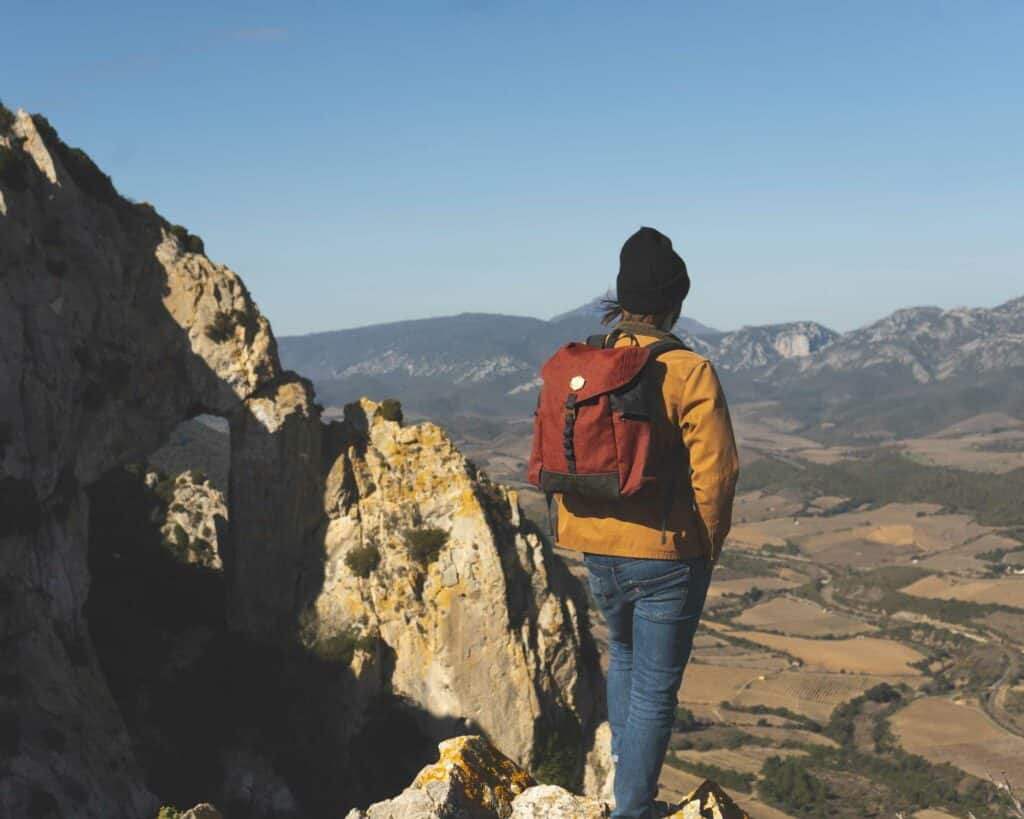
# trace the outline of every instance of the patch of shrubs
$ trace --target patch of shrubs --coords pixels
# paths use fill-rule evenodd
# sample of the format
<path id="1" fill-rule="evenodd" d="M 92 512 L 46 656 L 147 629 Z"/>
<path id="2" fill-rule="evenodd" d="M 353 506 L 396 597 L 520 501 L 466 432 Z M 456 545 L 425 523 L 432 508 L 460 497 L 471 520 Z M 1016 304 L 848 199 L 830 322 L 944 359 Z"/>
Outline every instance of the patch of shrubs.
<path id="1" fill-rule="evenodd" d="M 570 710 L 560 710 L 553 719 L 540 726 L 536 746 L 536 763 L 532 772 L 537 780 L 545 783 L 558 785 L 571 790 L 578 789 L 579 750 L 581 746 L 581 726 L 575 715 Z"/>
<path id="2" fill-rule="evenodd" d="M 867 690 L 863 696 L 868 700 L 878 703 L 890 703 L 898 701 L 902 699 L 902 694 L 898 689 L 887 683 L 883 682 Z"/>
<path id="3" fill-rule="evenodd" d="M 233 310 L 229 311 L 219 311 L 205 329 L 205 333 L 208 338 L 216 343 L 222 343 L 233 337 L 236 326 L 244 321 L 246 315 L 240 310 Z"/>
<path id="4" fill-rule="evenodd" d="M 214 547 L 209 541 L 204 538 L 196 538 L 191 543 L 191 550 L 201 557 L 204 563 L 212 560 L 215 555 Z"/>
<path id="5" fill-rule="evenodd" d="M 56 130 L 43 115 L 33 114 L 32 120 L 51 153 L 55 154 L 66 171 L 81 191 L 92 198 L 109 203 L 120 203 L 121 199 L 108 175 L 102 172 L 88 156 L 85 152 L 77 148 L 71 148 L 60 139 Z"/>
<path id="6" fill-rule="evenodd" d="M 353 630 L 349 629 L 333 636 L 317 641 L 312 648 L 313 652 L 322 660 L 349 665 L 358 650 L 369 652 L 375 651 L 377 644 L 377 639 L 370 635 L 360 635 Z"/>
<path id="7" fill-rule="evenodd" d="M 801 817 L 819 817 L 827 815 L 828 792 L 826 786 L 806 768 L 802 761 L 795 757 L 783 758 L 773 756 L 766 760 L 762 769 L 763 782 L 760 786 L 766 797 Z"/>
<path id="8" fill-rule="evenodd" d="M 176 477 L 167 475 L 161 471 L 157 471 L 157 481 L 153 491 L 162 502 L 166 505 L 171 504 L 174 498 L 176 483 Z"/>
<path id="9" fill-rule="evenodd" d="M 437 560 L 441 550 L 447 542 L 448 534 L 444 530 L 436 528 L 423 528 L 419 529 L 406 529 L 403 535 L 410 558 L 426 567 Z"/>
<path id="10" fill-rule="evenodd" d="M 380 415 L 386 420 L 396 422 L 400 424 L 403 422 L 404 418 L 400 401 L 393 398 L 389 398 L 383 400 L 380 406 Z"/>
<path id="11" fill-rule="evenodd" d="M 0 101 L 0 130 L 6 130 L 12 127 L 15 121 L 15 114 Z"/>
<path id="12" fill-rule="evenodd" d="M 180 819 L 183 812 L 171 806 L 162 806 L 159 810 L 156 819 Z"/>
<path id="13" fill-rule="evenodd" d="M 678 706 L 676 712 L 674 730 L 685 731 L 695 730 L 701 725 L 692 711 L 682 706 Z"/>
<path id="14" fill-rule="evenodd" d="M 707 751 L 720 748 L 732 750 L 740 747 L 761 746 L 768 746 L 772 743 L 763 737 L 753 735 L 734 727 L 721 728 L 690 733 L 676 741 L 672 747 L 679 750 L 686 750 Z"/>
<path id="15" fill-rule="evenodd" d="M 378 547 L 372 544 L 351 549 L 345 556 L 344 561 L 347 567 L 358 577 L 365 579 L 376 569 L 380 562 L 380 553 Z"/>
<path id="16" fill-rule="evenodd" d="M 733 703 L 727 700 L 723 700 L 720 705 L 731 710 L 760 716 L 767 715 L 782 717 L 796 724 L 803 729 L 816 733 L 820 733 L 824 730 L 821 725 L 808 717 L 781 706 L 775 707 L 762 705 L 742 706 Z"/>
<path id="17" fill-rule="evenodd" d="M 727 789 L 749 793 L 756 779 L 754 774 L 741 772 L 706 763 L 694 762 L 675 754 L 673 765 L 701 777 L 712 780 Z"/>
<path id="18" fill-rule="evenodd" d="M 187 252 L 201 254 L 205 254 L 205 246 L 203 240 L 198 236 L 190 233 L 184 226 L 174 224 L 170 226 L 170 231 L 179 241 L 180 246 Z"/>

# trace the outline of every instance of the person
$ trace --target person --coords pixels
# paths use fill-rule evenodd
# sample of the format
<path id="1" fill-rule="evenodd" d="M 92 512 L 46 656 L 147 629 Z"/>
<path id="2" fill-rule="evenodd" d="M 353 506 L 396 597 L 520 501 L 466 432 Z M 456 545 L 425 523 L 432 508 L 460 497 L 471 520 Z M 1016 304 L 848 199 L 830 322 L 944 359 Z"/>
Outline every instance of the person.
<path id="1" fill-rule="evenodd" d="M 657 785 L 676 713 L 677 697 L 716 562 L 731 524 L 731 513 L 739 465 L 729 410 L 713 366 L 704 356 L 684 348 L 662 353 L 651 365 L 663 400 L 655 401 L 657 416 L 652 421 L 653 451 L 665 454 L 681 476 L 667 501 L 657 491 L 624 498 L 612 505 L 584 495 L 557 495 L 557 540 L 560 546 L 583 552 L 592 596 L 609 627 L 608 710 L 615 766 L 613 819 L 647 819 L 654 816 Z M 615 324 L 606 345 L 649 344 L 666 339 L 678 340 L 672 333 L 691 285 L 686 266 L 667 236 L 650 227 L 641 227 L 622 246 L 615 299 L 605 299 L 604 325 Z"/>

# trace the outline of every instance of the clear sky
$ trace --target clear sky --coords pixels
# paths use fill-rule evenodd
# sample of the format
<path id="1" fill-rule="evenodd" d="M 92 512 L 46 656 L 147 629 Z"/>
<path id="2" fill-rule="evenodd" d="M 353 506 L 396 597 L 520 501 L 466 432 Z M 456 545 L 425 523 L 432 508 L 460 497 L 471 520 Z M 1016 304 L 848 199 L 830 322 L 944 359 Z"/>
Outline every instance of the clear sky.
<path id="1" fill-rule="evenodd" d="M 208 255 L 237 269 L 280 335 L 468 311 L 551 316 L 584 302 L 614 282 L 620 243 L 643 223 L 667 232 L 689 265 L 694 285 L 685 312 L 719 328 L 808 318 L 845 331 L 909 304 L 989 306 L 1024 292 L 1024 4 L 1018 0 L 807 2 L 472 2 L 133 2 L 9 0 L 2 15 L 4 54 L 0 96 L 7 105 L 45 113 L 67 141 L 88 151 L 124 194 L 153 202 L 164 215 L 205 238 Z"/>

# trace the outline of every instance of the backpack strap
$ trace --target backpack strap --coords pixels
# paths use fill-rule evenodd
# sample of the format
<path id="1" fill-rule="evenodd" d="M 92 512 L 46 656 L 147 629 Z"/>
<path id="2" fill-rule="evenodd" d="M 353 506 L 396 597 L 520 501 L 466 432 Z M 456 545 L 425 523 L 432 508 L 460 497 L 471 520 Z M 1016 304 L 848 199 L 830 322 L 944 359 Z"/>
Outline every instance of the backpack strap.
<path id="1" fill-rule="evenodd" d="M 607 334 L 596 334 L 587 337 L 586 344 L 604 349 L 614 347 L 618 338 L 624 335 L 633 339 L 633 343 L 639 346 L 639 341 L 635 338 L 635 333 L 628 329 L 617 326 Z"/>
<path id="2" fill-rule="evenodd" d="M 693 351 L 688 346 L 679 339 L 673 336 L 673 338 L 663 339 L 646 346 L 650 353 L 650 358 L 656 358 L 666 352 L 677 350 Z"/>
<path id="3" fill-rule="evenodd" d="M 666 544 L 667 523 L 675 497 L 679 467 L 674 458 L 675 448 L 669 458 L 669 472 L 666 483 L 662 513 L 661 543 Z M 676 350 L 691 350 L 688 346 L 675 336 L 666 332 L 663 338 L 646 347 L 650 352 L 649 360 L 653 360 L 664 353 Z"/>

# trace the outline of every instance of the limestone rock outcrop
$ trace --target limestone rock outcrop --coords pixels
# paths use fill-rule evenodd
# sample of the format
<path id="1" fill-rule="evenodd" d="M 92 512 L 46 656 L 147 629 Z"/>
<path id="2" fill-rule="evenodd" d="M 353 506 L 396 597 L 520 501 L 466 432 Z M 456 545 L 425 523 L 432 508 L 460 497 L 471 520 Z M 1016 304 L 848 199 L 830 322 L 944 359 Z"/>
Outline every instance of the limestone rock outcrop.
<path id="1" fill-rule="evenodd" d="M 577 794 L 557 785 L 537 784 L 527 773 L 479 736 L 460 736 L 439 744 L 439 760 L 421 770 L 412 784 L 396 797 L 373 805 L 365 810 L 353 809 L 345 819 L 604 819 L 610 815 L 611 807 L 607 801 Z M 662 815 L 666 819 L 750 819 L 719 786 L 710 780 L 706 780 L 678 804 L 669 806 Z"/>
<path id="2" fill-rule="evenodd" d="M 217 532 L 215 587 L 223 586 L 222 624 L 192 626 L 174 649 L 173 671 L 201 689 L 204 674 L 230 681 L 233 665 L 252 670 L 244 690 L 253 713 L 273 712 L 279 690 L 291 697 L 286 720 L 268 720 L 259 730 L 286 734 L 288 754 L 316 753 L 320 726 L 332 752 L 317 755 L 315 772 L 271 758 L 237 769 L 242 788 L 220 790 L 267 802 L 250 774 L 265 764 L 273 793 L 295 793 L 304 816 L 330 815 L 332 794 L 310 809 L 321 783 L 352 768 L 339 744 L 359 734 L 373 698 L 387 693 L 409 706 L 424 733 L 439 739 L 472 730 L 486 731 L 524 768 L 569 782 L 582 780 L 584 752 L 601 712 L 599 674 L 580 586 L 520 515 L 514 494 L 490 482 L 457 452 L 435 425 L 403 426 L 372 401 L 350 406 L 343 421 L 324 424 L 309 381 L 281 368 L 273 334 L 236 273 L 204 256 L 201 240 L 162 218 L 149 204 L 128 202 L 84 154 L 65 145 L 44 118 L 0 108 L 0 763 L 0 814 L 93 817 L 155 815 L 158 801 L 146 786 L 135 734 L 147 714 L 175 712 L 141 709 L 127 720 L 118 705 L 140 703 L 128 672 L 116 703 L 90 628 L 90 493 L 118 467 L 145 460 L 181 421 L 205 413 L 227 418 L 232 438 L 225 532 Z M 207 507 L 196 522 L 200 536 L 222 508 L 194 482 L 180 490 Z M 245 756 L 248 725 L 228 725 L 227 748 Z M 211 646 L 238 652 L 196 669 L 187 666 Z M 153 731 L 159 743 L 174 732 Z M 109 631 L 105 650 L 117 650 Z"/>
<path id="3" fill-rule="evenodd" d="M 228 417 L 245 436 L 234 457 L 265 475 L 286 459 L 289 467 L 250 496 L 253 476 L 238 472 L 231 510 L 232 534 L 221 550 L 239 628 L 255 627 L 266 620 L 265 608 L 275 608 L 275 634 L 285 631 L 306 603 L 306 587 L 281 575 L 257 617 L 245 574 L 263 561 L 284 561 L 309 576 L 304 559 L 319 559 L 312 529 L 320 518 L 319 415 L 307 382 L 281 369 L 271 329 L 235 272 L 204 257 L 195 238 L 161 218 L 151 206 L 127 202 L 86 155 L 63 144 L 45 118 L 0 109 L 0 426 L 0 664 L 4 679 L 0 701 L 5 763 L 0 773 L 0 814 L 29 816 L 29 807 L 51 815 L 88 817 L 155 814 L 155 798 L 146 790 L 123 723 L 104 682 L 82 613 L 89 589 L 86 549 L 89 509 L 84 489 L 118 464 L 137 461 L 162 444 L 177 423 L 202 412 Z"/>
<path id="4" fill-rule="evenodd" d="M 610 814 L 610 807 L 606 802 L 588 797 L 576 795 L 559 786 L 553 785 L 539 785 L 529 789 L 520 795 L 514 803 L 510 819 L 606 819 Z"/>
<path id="5" fill-rule="evenodd" d="M 597 678 L 585 623 L 585 601 L 575 580 L 521 514 L 514 493 L 490 481 L 457 451 L 443 430 L 430 422 L 408 427 L 386 417 L 381 405 L 366 400 L 347 406 L 344 421 L 332 424 L 328 432 L 341 450 L 329 471 L 324 492 L 327 520 L 323 587 L 310 614 L 306 638 L 313 647 L 349 630 L 382 642 L 391 658 L 390 688 L 430 716 L 423 729 L 439 738 L 466 726 L 483 731 L 520 764 L 534 767 L 554 764 L 563 747 L 581 747 L 595 720 Z M 573 779 L 582 775 L 582 756 L 561 760 Z M 433 538 L 437 540 L 433 552 L 421 545 Z"/>
<path id="6" fill-rule="evenodd" d="M 180 549 L 183 559 L 190 563 L 197 563 L 212 569 L 222 569 L 218 543 L 225 536 L 228 512 L 224 494 L 210 484 L 209 480 L 201 479 L 194 470 L 187 470 L 170 479 L 170 494 L 167 511 L 161 526 L 161 533 L 165 541 Z M 145 474 L 145 484 L 155 489 L 161 485 L 160 475 L 153 470 Z"/>
<path id="7" fill-rule="evenodd" d="M 179 819 L 223 819 L 221 812 L 208 803 L 201 803 L 183 813 Z"/>
<path id="8" fill-rule="evenodd" d="M 531 776 L 480 736 L 469 735 L 456 737 L 439 743 L 439 761 L 423 768 L 410 786 L 397 797 L 371 806 L 367 811 L 352 810 L 346 819 L 414 819 L 418 817 L 464 817 L 468 819 L 496 817 L 507 819 L 512 813 L 514 799 L 535 783 Z"/>
<path id="9" fill-rule="evenodd" d="M 716 784 L 710 780 L 706 780 L 685 797 L 681 803 L 665 819 L 750 819 L 744 811 Z"/>

